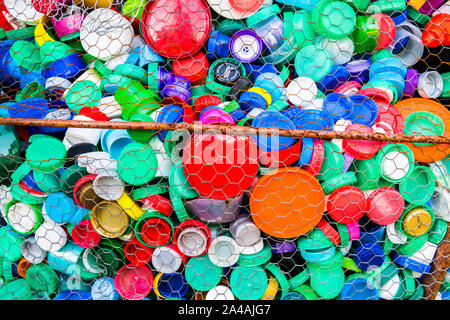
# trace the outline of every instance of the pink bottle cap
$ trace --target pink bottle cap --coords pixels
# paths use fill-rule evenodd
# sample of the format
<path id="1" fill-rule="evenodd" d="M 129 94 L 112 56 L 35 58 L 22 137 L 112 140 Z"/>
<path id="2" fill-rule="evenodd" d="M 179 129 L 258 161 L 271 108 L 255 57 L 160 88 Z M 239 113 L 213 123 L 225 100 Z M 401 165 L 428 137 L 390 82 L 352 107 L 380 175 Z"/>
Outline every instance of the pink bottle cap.
<path id="1" fill-rule="evenodd" d="M 346 225 L 349 233 L 350 241 L 357 240 L 360 238 L 360 227 L 357 221 L 356 221 Z"/>
<path id="2" fill-rule="evenodd" d="M 52 18 L 52 23 L 53 23 L 56 35 L 60 38 L 66 35 L 74 33 L 80 31 L 80 29 L 84 20 L 85 16 L 84 14 L 75 14 L 67 17 L 63 18 L 60 20 L 58 20 L 53 17 Z"/>
<path id="3" fill-rule="evenodd" d="M 153 285 L 153 275 L 149 268 L 145 266 L 141 266 L 129 264 L 120 269 L 116 275 L 114 280 L 115 286 L 120 295 L 124 298 L 128 300 L 139 300 L 147 296 L 151 292 Z"/>
<path id="4" fill-rule="evenodd" d="M 204 124 L 225 123 L 234 124 L 234 121 L 232 117 L 226 112 L 222 110 L 214 108 L 208 110 L 203 113 L 199 120 Z"/>

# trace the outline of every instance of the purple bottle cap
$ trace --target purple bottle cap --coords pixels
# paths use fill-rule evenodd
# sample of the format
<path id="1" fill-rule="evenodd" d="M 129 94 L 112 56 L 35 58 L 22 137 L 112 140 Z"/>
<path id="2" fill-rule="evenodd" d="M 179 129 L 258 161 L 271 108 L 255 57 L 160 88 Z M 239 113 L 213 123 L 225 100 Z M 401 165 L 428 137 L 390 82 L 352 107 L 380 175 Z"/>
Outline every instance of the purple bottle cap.
<path id="1" fill-rule="evenodd" d="M 352 61 L 346 64 L 345 67 L 349 72 L 352 76 L 359 76 L 362 72 L 367 71 L 370 69 L 371 64 L 370 60 L 354 60 L 356 61 Z"/>
<path id="2" fill-rule="evenodd" d="M 295 242 L 287 241 L 283 241 L 285 242 L 275 242 L 271 243 L 271 247 L 272 253 L 277 254 L 287 253 L 296 251 L 297 249 L 297 245 L 296 247 Z"/>
<path id="3" fill-rule="evenodd" d="M 185 78 L 181 76 L 172 75 L 172 77 L 167 79 L 167 82 L 164 88 L 161 92 L 161 94 L 164 98 L 176 96 L 186 102 L 191 98 L 191 91 L 190 93 L 191 86 L 191 82 Z"/>
<path id="4" fill-rule="evenodd" d="M 230 51 L 233 57 L 237 60 L 241 62 L 248 63 L 255 61 L 261 55 L 263 48 L 263 43 L 261 39 L 255 32 L 251 30 L 246 29 L 236 32 L 232 37 L 229 46 Z"/>
<path id="5" fill-rule="evenodd" d="M 173 74 L 168 72 L 167 70 L 161 67 L 158 67 L 158 89 L 160 92 L 169 81 L 173 81 L 172 78 L 174 76 Z"/>
<path id="6" fill-rule="evenodd" d="M 429 15 L 439 8 L 442 4 L 445 1 L 443 0 L 427 0 L 419 10 L 419 12 L 425 15 Z"/>
<path id="7" fill-rule="evenodd" d="M 407 71 L 405 83 L 405 86 L 403 94 L 406 96 L 413 97 L 415 93 L 417 87 L 418 81 L 418 75 L 419 75 L 418 71 L 414 69 L 408 68 Z"/>

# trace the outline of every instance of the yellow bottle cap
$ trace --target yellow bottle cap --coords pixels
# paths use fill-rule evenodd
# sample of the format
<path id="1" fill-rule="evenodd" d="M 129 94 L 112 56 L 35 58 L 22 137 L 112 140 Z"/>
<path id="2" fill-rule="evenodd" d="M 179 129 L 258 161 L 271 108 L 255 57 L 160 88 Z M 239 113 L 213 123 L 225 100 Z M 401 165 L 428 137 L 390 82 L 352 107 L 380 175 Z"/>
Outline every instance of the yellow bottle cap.
<path id="1" fill-rule="evenodd" d="M 34 34 L 36 43 L 40 48 L 45 42 L 54 41 L 55 41 L 48 33 L 46 30 L 44 23 L 44 20 L 45 16 L 41 18 L 34 31 Z"/>
<path id="2" fill-rule="evenodd" d="M 133 200 L 130 196 L 124 193 L 118 200 L 117 198 L 117 202 L 122 208 L 132 219 L 137 220 L 145 213 Z"/>
<path id="3" fill-rule="evenodd" d="M 278 282 L 275 277 L 271 276 L 269 276 L 269 279 L 267 288 L 263 296 L 260 300 L 274 300 L 275 297 L 278 291 L 279 286 Z"/>
<path id="4" fill-rule="evenodd" d="M 426 209 L 422 207 L 418 207 L 413 209 L 406 214 L 403 220 L 403 228 L 406 234 L 416 237 L 416 236 L 420 236 L 426 233 L 430 228 L 432 224 L 433 220 L 430 213 Z"/>
<path id="5" fill-rule="evenodd" d="M 112 201 L 102 201 L 96 206 L 92 209 L 91 216 L 91 222 L 95 230 L 101 235 L 108 238 L 117 238 L 121 236 L 125 233 L 128 228 L 130 224 L 130 218 L 120 206 L 116 203 Z"/>
<path id="6" fill-rule="evenodd" d="M 260 87 L 255 87 L 255 86 L 249 89 L 248 88 L 248 92 L 254 92 L 262 96 L 267 101 L 267 105 L 270 106 L 272 103 L 272 98 L 269 92 L 266 90 Z"/>

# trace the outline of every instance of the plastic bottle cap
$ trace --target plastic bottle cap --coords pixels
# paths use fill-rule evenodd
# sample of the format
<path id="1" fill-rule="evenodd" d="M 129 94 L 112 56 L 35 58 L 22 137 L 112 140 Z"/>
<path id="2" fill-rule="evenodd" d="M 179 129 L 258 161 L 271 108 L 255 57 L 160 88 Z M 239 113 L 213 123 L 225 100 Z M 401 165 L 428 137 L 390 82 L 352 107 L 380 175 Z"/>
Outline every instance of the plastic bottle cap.
<path id="1" fill-rule="evenodd" d="M 232 291 L 229 287 L 221 285 L 220 285 L 213 288 L 207 292 L 205 300 L 235 300 L 235 298 Z"/>
<path id="2" fill-rule="evenodd" d="M 295 70 L 299 76 L 305 76 L 309 77 L 314 81 L 320 81 L 326 74 L 330 72 L 332 65 L 332 60 L 328 52 L 324 49 L 320 47 L 316 47 L 313 45 L 308 45 L 308 46 L 301 48 L 298 52 L 295 58 Z"/>
<path id="3" fill-rule="evenodd" d="M 388 152 L 384 157 L 381 162 L 380 167 L 381 172 L 384 177 L 388 177 L 393 180 L 401 180 L 405 177 L 409 170 L 410 162 L 407 156 L 401 153 L 397 152 Z"/>
<path id="4" fill-rule="evenodd" d="M 223 271 L 222 267 L 217 266 L 212 263 L 207 255 L 203 255 L 198 257 L 194 257 L 189 260 L 185 268 L 185 272 L 186 280 L 191 287 L 195 290 L 202 291 L 206 291 L 210 290 L 216 286 L 220 282 L 222 275 Z"/>
<path id="5" fill-rule="evenodd" d="M 317 87 L 313 79 L 306 77 L 298 77 L 290 82 L 286 88 L 286 92 L 289 102 L 297 106 L 303 106 L 304 104 L 312 102 L 316 98 L 317 94 Z"/>
<path id="6" fill-rule="evenodd" d="M 389 187 L 382 187 L 377 189 L 372 193 L 368 196 L 369 205 L 369 209 L 367 215 L 371 220 L 377 224 L 382 225 L 387 225 L 392 223 L 399 219 L 402 214 L 404 210 L 405 206 L 404 200 L 400 193 L 394 189 Z"/>
<path id="7" fill-rule="evenodd" d="M 379 291 L 376 285 L 373 280 L 366 276 L 358 274 L 353 274 L 355 275 L 348 276 L 340 294 L 341 300 L 379 300 Z"/>
<path id="8" fill-rule="evenodd" d="M 105 237 L 110 238 L 116 238 L 124 234 L 128 227 L 130 223 L 130 218 L 125 212 L 117 203 L 109 201 L 101 201 L 92 209 L 91 216 L 91 222 L 96 232 Z"/>
<path id="9" fill-rule="evenodd" d="M 434 222 L 434 216 L 425 208 L 421 207 L 417 207 L 408 211 L 402 220 L 402 227 L 405 233 L 410 236 L 413 237 L 421 236 L 428 232 Z"/>
<path id="10" fill-rule="evenodd" d="M 430 71 L 423 73 L 419 76 L 418 80 L 417 89 L 420 96 L 427 99 L 434 98 L 438 98 L 442 94 L 444 85 L 443 80 L 441 76 L 438 72 L 434 71 Z"/>
<path id="11" fill-rule="evenodd" d="M 377 154 L 381 147 L 381 143 L 377 141 L 372 141 L 352 140 L 344 139 L 343 142 L 343 150 L 351 156 L 356 159 L 362 160 L 366 160 L 371 158 Z M 373 133 L 373 129 L 369 127 L 359 124 L 350 124 L 344 131 L 349 132 L 354 131 L 362 133 Z"/>
<path id="12" fill-rule="evenodd" d="M 139 300 L 147 296 L 151 291 L 153 287 L 153 275 L 150 269 L 144 266 L 139 266 L 130 264 L 123 267 L 119 270 L 115 276 L 114 280 L 115 286 L 117 290 L 121 296 L 128 300 Z"/>
<path id="13" fill-rule="evenodd" d="M 209 249 L 208 254 L 211 261 L 216 265 L 222 267 L 229 267 L 233 265 L 238 261 L 239 257 L 239 248 L 237 242 L 233 239 L 229 237 L 225 236 L 219 236 L 213 240 Z"/>
<path id="14" fill-rule="evenodd" d="M 130 46 L 134 36 L 134 32 L 131 23 L 120 14 L 108 8 L 98 8 L 89 13 L 84 19 L 83 23 L 80 29 L 80 39 L 84 50 L 89 54 L 104 61 L 109 60 L 114 57 L 122 55 L 126 53 L 131 49 Z"/>
<path id="15" fill-rule="evenodd" d="M 229 45 L 230 47 L 230 51 L 233 57 L 237 60 L 241 62 L 248 63 L 255 61 L 260 55 L 263 49 L 263 43 L 261 39 L 255 32 L 251 30 L 246 29 L 236 32 L 232 37 Z"/>
<path id="16" fill-rule="evenodd" d="M 207 41 L 212 29 L 212 20 L 210 11 L 206 4 L 202 1 L 192 1 L 189 6 L 184 6 L 183 2 L 179 0 L 174 0 L 171 2 L 150 2 L 146 4 L 143 12 L 140 26 L 145 40 L 158 54 L 173 59 L 177 59 L 191 56 L 200 50 L 203 45 Z M 174 8 L 178 8 L 177 11 L 167 11 L 168 3 Z"/>
<path id="17" fill-rule="evenodd" d="M 315 8 L 315 10 L 320 10 L 318 22 L 318 29 L 325 32 L 331 39 L 339 39 L 345 36 L 350 35 L 355 27 L 356 23 L 356 16 L 355 12 L 347 3 L 339 1 L 337 2 L 333 2 L 323 1 L 318 4 Z M 313 10 L 313 19 L 315 16 Z"/>
<path id="18" fill-rule="evenodd" d="M 325 207 L 325 197 L 322 188 L 316 179 L 309 173 L 298 168 L 284 168 L 274 170 L 262 177 L 254 188 L 250 200 L 250 209 L 253 220 L 258 227 L 264 232 L 275 237 L 288 238 L 296 237 L 309 231 L 321 220 Z M 285 214 L 281 217 L 277 212 L 282 209 Z M 288 191 L 283 191 L 284 186 L 290 186 Z M 296 186 L 293 194 L 292 186 Z M 272 197 L 273 193 L 278 196 Z M 304 196 L 307 192 L 307 198 Z"/>
<path id="19" fill-rule="evenodd" d="M 26 239 L 22 242 L 20 246 L 21 252 L 24 258 L 29 262 L 33 264 L 38 264 L 42 262 L 46 258 L 47 254 L 47 252 L 40 247 L 39 247 L 35 238 L 31 237 Z"/>
<path id="20" fill-rule="evenodd" d="M 266 273 L 262 268 L 258 266 L 252 267 L 243 266 L 239 266 L 232 271 L 230 279 L 231 289 L 233 293 L 238 299 L 243 300 L 258 300 L 263 297 L 268 285 L 268 277 Z"/>
<path id="21" fill-rule="evenodd" d="M 119 298 L 119 294 L 115 288 L 114 281 L 114 279 L 110 277 L 103 277 L 105 278 L 96 279 L 92 285 L 91 291 L 92 299 L 95 300 L 116 300 Z"/>
<path id="22" fill-rule="evenodd" d="M 51 252 L 55 252 L 61 249 L 66 244 L 67 240 L 67 236 L 65 230 L 60 226 L 50 221 L 44 221 L 36 230 L 34 235 L 37 243 L 39 247 L 46 251 Z"/>
<path id="23" fill-rule="evenodd" d="M 340 223 L 346 224 L 350 223 L 355 222 L 364 215 L 368 208 L 368 203 L 366 198 L 363 192 L 358 188 L 350 186 L 345 186 L 335 190 L 329 197 L 327 203 L 327 210 L 333 219 Z"/>
<path id="24" fill-rule="evenodd" d="M 36 207 L 27 203 L 19 202 L 9 203 L 6 207 L 6 219 L 11 228 L 17 232 L 21 234 L 29 234 L 33 232 L 40 224 L 43 220 L 40 210 Z"/>
<path id="25" fill-rule="evenodd" d="M 187 57 L 183 59 L 178 59 L 174 61 L 172 66 L 174 74 L 177 75 L 182 76 L 187 79 L 193 83 L 200 80 L 205 77 L 206 77 L 209 66 L 209 62 L 206 58 L 205 54 L 200 51 L 195 54 L 195 55 Z"/>
<path id="26" fill-rule="evenodd" d="M 150 181 L 156 174 L 158 166 L 157 160 L 154 152 L 151 147 L 138 143 L 129 143 L 121 152 L 118 160 L 117 167 L 118 173 L 121 179 L 127 183 L 134 185 L 141 185 Z"/>
<path id="27" fill-rule="evenodd" d="M 152 264 L 158 272 L 167 273 L 171 273 L 176 272 L 180 268 L 183 263 L 183 257 L 186 261 L 186 257 L 182 255 L 182 253 L 172 245 L 168 245 L 170 246 L 166 246 L 155 248 L 151 260 Z"/>

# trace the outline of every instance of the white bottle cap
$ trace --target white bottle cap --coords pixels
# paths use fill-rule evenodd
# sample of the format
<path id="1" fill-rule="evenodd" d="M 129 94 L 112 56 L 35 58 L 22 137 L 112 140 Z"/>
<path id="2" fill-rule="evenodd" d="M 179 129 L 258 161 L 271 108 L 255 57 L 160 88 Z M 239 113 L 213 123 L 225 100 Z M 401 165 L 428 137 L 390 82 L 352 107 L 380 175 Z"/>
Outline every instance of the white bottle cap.
<path id="1" fill-rule="evenodd" d="M 400 285 L 400 278 L 398 274 L 386 282 L 383 286 L 380 287 L 378 291 L 379 295 L 380 298 L 386 300 L 392 300 L 397 297 L 396 296 L 397 292 L 399 291 Z"/>
<path id="2" fill-rule="evenodd" d="M 63 142 L 67 150 L 72 146 L 79 143 L 89 143 L 95 145 L 99 142 L 102 131 L 101 129 L 85 128 L 75 128 L 71 127 L 67 129 Z M 81 115 L 77 115 L 72 119 L 74 120 L 91 121 L 95 121 L 88 117 Z"/>
<path id="3" fill-rule="evenodd" d="M 173 162 L 169 156 L 164 152 L 165 153 L 160 153 L 156 152 L 155 154 L 158 162 L 158 166 L 157 171 L 155 175 L 155 177 L 159 177 L 168 178 L 171 169 L 174 163 Z"/>
<path id="4" fill-rule="evenodd" d="M 445 221 L 450 222 L 450 191 L 442 186 L 438 186 L 437 188 L 436 186 L 435 192 L 431 198 L 430 200 L 431 206 L 434 211 L 436 215 L 444 219 Z"/>
<path id="5" fill-rule="evenodd" d="M 422 42 L 420 29 L 414 25 L 406 21 L 397 26 L 395 38 L 394 39 L 387 49 L 388 51 L 392 52 L 398 43 L 402 41 L 406 38 L 408 38 L 407 43 L 403 50 L 396 54 L 395 56 L 400 59 L 401 62 L 407 66 L 411 66 L 417 63 L 422 57 L 424 50 L 424 46 Z"/>
<path id="6" fill-rule="evenodd" d="M 116 100 L 114 96 L 106 96 L 108 97 L 101 98 L 99 103 L 97 107 L 101 113 L 105 114 L 109 119 L 121 119 L 122 115 L 122 109 L 118 102 Z"/>
<path id="7" fill-rule="evenodd" d="M 117 56 L 123 55 L 131 50 L 131 46 L 134 36 L 134 32 L 131 23 L 120 14 L 108 8 L 100 8 L 94 10 L 87 15 L 84 20 L 80 30 L 80 37 L 81 43 L 86 52 L 95 57 L 105 61 Z"/>
<path id="8" fill-rule="evenodd" d="M 18 232 L 26 234 L 31 232 L 36 226 L 38 222 L 37 214 L 33 208 L 28 204 L 21 202 L 17 202 L 8 209 L 7 215 L 7 219 L 9 224 L 12 228 Z"/>
<path id="9" fill-rule="evenodd" d="M 325 36 L 318 38 L 318 44 L 320 45 L 329 52 L 334 64 L 337 65 L 345 64 L 351 61 L 354 51 L 354 43 L 349 37 L 345 37 L 337 40 L 332 40 Z"/>
<path id="10" fill-rule="evenodd" d="M 4 0 L 4 4 L 10 14 L 15 18 L 25 23 L 32 25 L 37 25 L 39 21 L 44 15 L 44 14 L 36 10 L 31 0 Z"/>
<path id="11" fill-rule="evenodd" d="M 153 266 L 157 272 L 164 273 L 173 273 L 177 271 L 183 263 L 183 259 L 177 251 L 168 246 L 165 246 L 156 248 L 155 249 L 152 255 L 151 261 Z"/>
<path id="12" fill-rule="evenodd" d="M 67 241 L 67 237 L 66 233 L 62 227 L 51 221 L 46 220 L 36 229 L 35 234 L 35 238 L 37 243 L 43 250 L 51 252 L 55 252 L 61 249 L 65 245 Z"/>
<path id="13" fill-rule="evenodd" d="M 408 242 L 408 238 L 402 233 L 398 231 L 395 225 L 396 225 L 396 222 L 393 223 L 386 226 L 386 233 L 388 237 L 389 240 L 394 244 L 404 244 Z"/>
<path id="14" fill-rule="evenodd" d="M 261 238 L 258 242 L 253 245 L 249 246 L 240 246 L 238 243 L 239 251 L 240 253 L 245 255 L 254 254 L 255 254 L 263 250 L 264 246 L 264 240 Z"/>
<path id="15" fill-rule="evenodd" d="M 385 155 L 382 160 L 380 166 L 381 174 L 393 180 L 399 180 L 403 178 L 408 173 L 410 162 L 408 158 L 405 154 L 399 152 L 393 151 L 395 152 L 390 152 Z"/>
<path id="16" fill-rule="evenodd" d="M 48 90 L 59 88 L 63 91 L 64 91 L 69 88 L 72 84 L 70 81 L 64 78 L 60 77 L 51 77 L 47 79 L 45 83 L 45 89 Z"/>
<path id="17" fill-rule="evenodd" d="M 206 250 L 207 246 L 207 242 L 208 240 L 207 235 L 201 228 L 195 227 L 185 227 L 179 234 L 177 240 L 177 245 L 180 251 L 187 256 L 192 257 L 198 256 L 202 254 Z"/>
<path id="18" fill-rule="evenodd" d="M 235 298 L 230 288 L 222 285 L 220 285 L 215 287 L 208 291 L 206 295 L 205 300 L 235 300 Z"/>
<path id="19" fill-rule="evenodd" d="M 0 210 L 2 215 L 5 220 L 6 218 L 6 206 L 13 198 L 10 192 L 10 188 L 8 186 L 4 185 L 0 185 Z"/>
<path id="20" fill-rule="evenodd" d="M 111 159 L 109 153 L 105 152 L 99 152 L 95 151 L 93 152 L 85 153 L 77 157 L 77 162 L 80 167 L 85 167 L 88 173 L 93 174 L 109 174 L 112 172 L 117 172 L 117 160 Z"/>
<path id="21" fill-rule="evenodd" d="M 351 241 L 344 247 L 340 248 L 341 251 L 344 256 L 346 256 L 350 251 L 352 245 L 352 241 Z"/>
<path id="22" fill-rule="evenodd" d="M 317 95 L 317 87 L 315 83 L 311 78 L 307 77 L 298 77 L 290 82 L 286 89 L 288 101 L 297 106 L 302 106 L 306 103 L 307 104 L 313 102 Z"/>
<path id="23" fill-rule="evenodd" d="M 257 243 L 261 238 L 261 232 L 259 228 L 254 224 L 250 216 L 241 216 L 233 222 L 230 226 L 230 231 L 237 243 L 241 246 L 251 246 Z"/>
<path id="24" fill-rule="evenodd" d="M 437 250 L 437 245 L 427 241 L 422 247 L 422 248 L 413 254 L 410 258 L 417 261 L 427 265 L 430 265 L 433 261 L 433 259 Z"/>
<path id="25" fill-rule="evenodd" d="M 226 236 L 219 236 L 213 240 L 208 251 L 208 255 L 212 263 L 220 267 L 229 267 L 233 265 L 238 261 L 240 253 L 239 248 L 237 242 L 233 238 Z"/>
<path id="26" fill-rule="evenodd" d="M 258 118 L 260 114 L 264 112 L 264 110 L 260 108 L 255 107 L 255 108 L 252 109 L 247 115 L 248 118 Z"/>
<path id="27" fill-rule="evenodd" d="M 443 88 L 444 83 L 441 75 L 436 71 L 429 71 L 421 74 L 418 79 L 417 89 L 420 96 L 427 99 L 432 98 L 438 98 L 442 94 Z"/>
<path id="28" fill-rule="evenodd" d="M 35 237 L 31 237 L 26 239 L 21 243 L 20 247 L 22 255 L 27 261 L 33 264 L 37 264 L 41 263 L 45 259 L 47 255 L 47 251 L 43 250 L 37 243 Z"/>
<path id="29" fill-rule="evenodd" d="M 107 170 L 102 172 L 97 175 L 93 182 L 93 189 L 96 194 L 102 199 L 107 200 L 114 201 L 118 199 L 123 195 L 125 187 L 125 183 L 120 179 L 116 171 L 111 170 Z"/>

